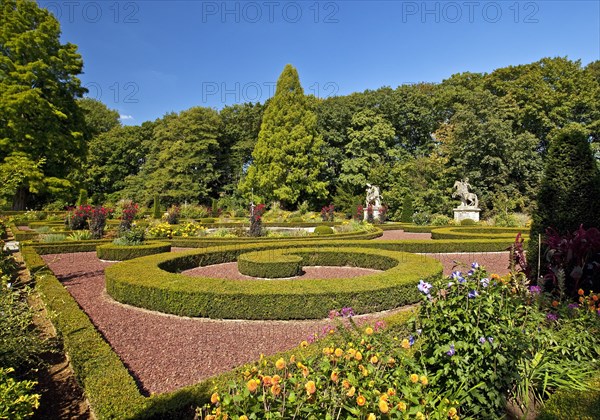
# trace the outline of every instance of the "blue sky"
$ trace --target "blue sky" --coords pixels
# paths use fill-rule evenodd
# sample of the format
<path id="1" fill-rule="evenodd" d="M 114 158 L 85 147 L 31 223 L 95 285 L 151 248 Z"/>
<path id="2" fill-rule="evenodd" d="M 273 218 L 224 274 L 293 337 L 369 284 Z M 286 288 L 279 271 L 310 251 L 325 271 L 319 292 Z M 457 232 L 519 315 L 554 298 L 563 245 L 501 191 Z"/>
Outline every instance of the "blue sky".
<path id="1" fill-rule="evenodd" d="M 90 91 L 88 95 L 119 111 L 125 124 L 137 124 L 196 106 L 221 107 L 236 103 L 264 101 L 273 94 L 275 82 L 286 63 L 290 63 L 298 69 L 305 92 L 322 97 L 422 81 L 439 82 L 457 72 L 489 72 L 499 67 L 528 63 L 547 56 L 563 56 L 586 63 L 600 59 L 600 1 L 594 1 L 346 1 L 294 1 L 276 0 L 254 1 L 130 1 L 40 0 L 39 4 L 53 12 L 61 22 L 63 41 L 77 44 L 85 65 L 81 79 Z"/>

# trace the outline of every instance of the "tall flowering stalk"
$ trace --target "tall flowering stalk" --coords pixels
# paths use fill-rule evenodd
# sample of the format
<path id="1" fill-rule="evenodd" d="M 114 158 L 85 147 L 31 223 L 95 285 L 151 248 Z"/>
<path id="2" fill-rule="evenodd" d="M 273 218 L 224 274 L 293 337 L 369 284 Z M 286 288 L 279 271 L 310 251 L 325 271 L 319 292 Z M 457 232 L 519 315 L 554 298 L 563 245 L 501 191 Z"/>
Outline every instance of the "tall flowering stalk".
<path id="1" fill-rule="evenodd" d="M 108 217 L 112 212 L 112 210 L 101 206 L 97 206 L 91 210 L 91 214 L 89 222 L 89 228 L 91 235 L 93 239 L 101 239 L 103 235 L 105 226 L 106 226 L 106 221 Z"/>
<path id="2" fill-rule="evenodd" d="M 134 219 L 138 212 L 139 208 L 138 204 L 132 201 L 128 201 L 123 204 L 120 226 L 120 230 L 130 230 Z"/>
<path id="3" fill-rule="evenodd" d="M 323 222 L 333 222 L 334 220 L 334 213 L 335 207 L 333 203 L 329 203 L 331 204 L 328 206 L 324 206 L 321 211 L 321 217 Z"/>
<path id="4" fill-rule="evenodd" d="M 92 213 L 92 206 L 86 204 L 73 208 L 68 215 L 68 225 L 71 230 L 85 230 L 88 226 L 88 221 Z"/>
<path id="5" fill-rule="evenodd" d="M 357 221 L 362 222 L 364 218 L 364 208 L 363 206 L 359 204 L 357 207 L 357 210 L 355 218 Z"/>
<path id="6" fill-rule="evenodd" d="M 378 212 L 379 223 L 385 223 L 387 217 L 387 213 L 388 209 L 387 206 L 383 205 L 379 207 Z"/>
<path id="7" fill-rule="evenodd" d="M 373 222 L 374 224 L 374 209 L 373 205 L 369 204 L 367 207 L 367 222 L 372 224 Z"/>
<path id="8" fill-rule="evenodd" d="M 262 232 L 262 216 L 265 211 L 265 204 L 259 204 L 251 208 L 249 236 L 253 237 L 257 237 L 261 236 Z"/>

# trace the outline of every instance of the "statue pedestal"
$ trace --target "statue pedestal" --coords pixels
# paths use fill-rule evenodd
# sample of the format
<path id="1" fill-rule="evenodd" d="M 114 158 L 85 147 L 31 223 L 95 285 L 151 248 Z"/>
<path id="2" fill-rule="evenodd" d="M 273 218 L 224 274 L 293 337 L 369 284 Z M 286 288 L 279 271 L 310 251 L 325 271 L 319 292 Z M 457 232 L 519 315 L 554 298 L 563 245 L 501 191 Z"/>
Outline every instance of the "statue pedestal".
<path id="1" fill-rule="evenodd" d="M 480 218 L 479 216 L 481 209 L 474 207 L 468 207 L 458 207 L 454 209 L 454 218 L 455 222 L 459 223 L 463 220 L 468 219 L 474 220 L 475 222 L 479 222 Z"/>
<path id="2" fill-rule="evenodd" d="M 373 217 L 374 221 L 377 221 L 379 218 L 379 208 L 374 208 L 373 211 Z M 363 220 L 367 221 L 368 219 L 368 213 L 366 207 L 364 210 L 364 218 Z"/>

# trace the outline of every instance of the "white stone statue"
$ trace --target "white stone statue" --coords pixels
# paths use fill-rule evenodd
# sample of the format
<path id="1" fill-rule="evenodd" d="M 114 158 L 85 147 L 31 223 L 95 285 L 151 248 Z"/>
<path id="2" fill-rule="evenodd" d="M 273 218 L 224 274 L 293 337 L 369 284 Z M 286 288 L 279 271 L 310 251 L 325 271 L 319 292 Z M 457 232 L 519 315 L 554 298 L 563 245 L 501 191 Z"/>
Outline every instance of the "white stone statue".
<path id="1" fill-rule="evenodd" d="M 380 206 L 381 208 L 381 197 L 379 187 L 374 185 L 368 184 L 367 183 L 366 198 L 366 206 L 367 208 L 370 204 L 374 206 L 375 209 L 379 209 Z"/>
<path id="2" fill-rule="evenodd" d="M 470 179 L 466 178 L 460 181 L 456 181 L 453 186 L 456 190 L 452 195 L 453 199 L 458 196 L 461 200 L 461 204 L 460 208 L 478 208 L 478 198 L 476 194 L 469 192 L 469 188 L 473 187 L 469 184 L 468 180 Z"/>

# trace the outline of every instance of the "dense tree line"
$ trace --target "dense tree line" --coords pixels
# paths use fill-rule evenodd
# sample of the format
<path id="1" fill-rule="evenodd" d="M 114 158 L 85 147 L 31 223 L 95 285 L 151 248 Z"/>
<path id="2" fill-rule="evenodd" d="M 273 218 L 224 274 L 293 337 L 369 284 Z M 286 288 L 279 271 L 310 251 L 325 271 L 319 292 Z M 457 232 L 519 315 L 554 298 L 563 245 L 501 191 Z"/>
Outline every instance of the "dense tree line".
<path id="1" fill-rule="evenodd" d="M 322 99 L 304 94 L 296 69 L 287 65 L 280 78 L 275 96 L 263 104 L 238 104 L 218 110 L 196 107 L 136 126 L 122 127 L 117 113 L 96 100 L 79 98 L 85 93 L 77 78 L 83 63 L 73 44 L 59 44 L 59 24 L 49 13 L 29 0 L 10 0 L 2 3 L 0 41 L 2 54 L 0 64 L 0 175 L 6 180 L 0 194 L 17 207 L 39 207 L 55 200 L 71 205 L 81 187 L 88 190 L 92 202 L 113 202 L 126 197 L 149 205 L 157 193 L 164 204 L 191 202 L 210 203 L 212 198 L 228 195 L 243 203 L 252 196 L 268 202 L 276 200 L 289 209 L 306 201 L 314 209 L 331 202 L 348 213 L 363 198 L 366 182 L 379 185 L 392 217 L 398 218 L 408 194 L 416 211 L 451 215 L 453 181 L 468 176 L 487 216 L 499 211 L 530 211 L 534 205 L 546 155 L 557 130 L 572 123 L 580 124 L 595 152 L 600 144 L 600 60 L 586 65 L 562 57 L 545 58 L 533 63 L 497 69 L 489 74 L 470 73 L 454 74 L 440 84 L 426 83 L 379 89 Z"/>

